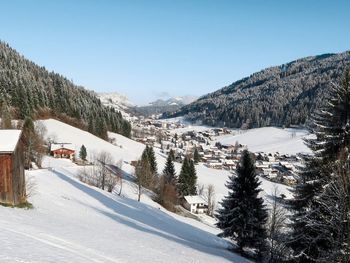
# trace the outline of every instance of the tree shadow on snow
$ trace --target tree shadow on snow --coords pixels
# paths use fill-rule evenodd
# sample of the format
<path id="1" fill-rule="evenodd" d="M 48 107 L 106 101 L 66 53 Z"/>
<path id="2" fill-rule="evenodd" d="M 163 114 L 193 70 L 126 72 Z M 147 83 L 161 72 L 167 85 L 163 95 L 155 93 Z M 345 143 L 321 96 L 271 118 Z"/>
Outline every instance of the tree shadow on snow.
<path id="1" fill-rule="evenodd" d="M 225 240 L 221 239 L 214 235 L 186 223 L 177 220 L 168 214 L 154 207 L 136 201 L 129 198 L 120 198 L 116 196 L 110 197 L 94 189 L 87 186 L 64 174 L 57 171 L 53 171 L 58 177 L 97 200 L 107 208 L 111 210 L 111 212 L 101 210 L 95 207 L 84 204 L 119 223 L 143 232 L 161 237 L 202 252 L 224 258 L 230 261 L 246 262 L 245 259 L 229 251 L 228 250 L 228 244 Z"/>

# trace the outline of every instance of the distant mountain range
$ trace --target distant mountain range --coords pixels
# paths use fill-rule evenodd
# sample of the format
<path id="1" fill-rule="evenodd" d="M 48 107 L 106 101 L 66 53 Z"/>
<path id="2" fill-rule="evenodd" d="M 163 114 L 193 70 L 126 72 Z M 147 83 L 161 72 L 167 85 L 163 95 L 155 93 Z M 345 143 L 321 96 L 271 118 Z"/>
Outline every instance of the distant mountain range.
<path id="1" fill-rule="evenodd" d="M 111 107 L 115 109 L 120 112 L 124 118 L 128 119 L 129 116 L 130 118 L 130 109 L 136 106 L 135 105 L 135 104 L 130 101 L 127 96 L 120 94 L 116 92 L 112 92 L 108 93 L 98 93 L 97 96 L 101 101 L 104 106 Z"/>
<path id="2" fill-rule="evenodd" d="M 233 127 L 238 128 L 242 127 L 249 128 L 268 126 L 279 126 L 302 125 L 306 123 L 310 115 L 314 110 L 322 105 L 331 85 L 339 83 L 345 71 L 350 65 L 350 51 L 338 54 L 326 54 L 299 59 L 283 65 L 268 68 L 253 74 L 219 90 L 204 96 L 178 110 L 174 113 L 165 113 L 162 117 L 173 117 L 184 116 L 187 120 L 207 125 Z"/>
<path id="3" fill-rule="evenodd" d="M 144 106 L 134 107 L 133 110 L 137 113 L 146 116 L 163 114 L 164 113 L 171 113 L 176 111 L 180 109 L 181 107 L 186 105 L 196 100 L 197 98 L 198 97 L 190 96 L 181 96 L 177 97 L 171 98 L 165 100 L 161 99 L 159 99 L 153 102 L 149 103 L 149 105 Z"/>
<path id="4" fill-rule="evenodd" d="M 159 99 L 148 104 L 143 106 L 138 106 L 131 102 L 127 97 L 116 92 L 110 93 L 98 93 L 97 95 L 100 99 L 103 105 L 114 108 L 122 113 L 123 117 L 127 118 L 131 115 L 139 115 L 148 116 L 156 114 L 161 114 L 165 112 L 173 112 L 190 103 L 196 100 L 198 97 L 190 96 L 182 96 L 171 98 L 165 100 Z"/>
<path id="5" fill-rule="evenodd" d="M 167 100 L 159 99 L 153 102 L 149 103 L 152 106 L 160 106 L 158 107 L 167 106 L 183 106 L 188 104 L 196 100 L 199 97 L 191 96 L 179 96 L 181 97 L 177 97 L 166 99 Z"/>

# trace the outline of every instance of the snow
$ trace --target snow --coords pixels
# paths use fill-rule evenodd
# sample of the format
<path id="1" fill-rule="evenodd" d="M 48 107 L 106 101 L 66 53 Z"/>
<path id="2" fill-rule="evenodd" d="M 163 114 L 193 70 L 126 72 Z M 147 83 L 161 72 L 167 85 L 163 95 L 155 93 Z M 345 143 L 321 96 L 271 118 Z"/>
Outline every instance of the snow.
<path id="1" fill-rule="evenodd" d="M 110 153 L 116 162 L 120 160 L 124 160 L 122 169 L 126 172 L 132 174 L 134 169 L 130 164 L 130 162 L 139 159 L 145 147 L 145 145 L 125 137 L 121 135 L 109 132 L 108 135 L 110 138 L 115 140 L 114 145 L 99 138 L 91 134 L 56 120 L 51 119 L 41 121 L 43 125 L 47 128 L 47 133 L 48 137 L 55 137 L 60 141 L 71 142 L 77 153 L 83 143 L 87 149 L 88 160 L 92 160 L 93 156 L 102 151 L 106 151 Z M 221 201 L 224 196 L 227 195 L 227 189 L 225 185 L 231 173 L 225 170 L 212 169 L 207 167 L 200 163 L 196 167 L 197 175 L 199 184 L 206 186 L 210 184 L 214 185 L 216 194 L 215 198 L 217 202 Z M 262 183 L 263 195 L 268 196 L 273 193 L 273 190 L 277 185 L 280 189 L 281 193 L 284 193 L 288 197 L 292 197 L 288 187 L 284 185 L 273 183 L 262 178 L 261 179 Z M 161 174 L 166 162 L 166 155 L 160 152 L 160 149 L 155 148 L 158 167 L 158 172 Z M 175 163 L 175 169 L 178 175 L 182 167 L 180 163 Z"/>
<path id="2" fill-rule="evenodd" d="M 132 120 L 133 118 L 129 113 L 129 109 L 135 106 L 135 104 L 130 101 L 127 97 L 127 96 L 120 94 L 116 92 L 111 92 L 113 93 L 101 93 L 97 94 L 103 105 L 114 108 L 119 111 L 121 112 L 122 116 L 128 120 Z"/>
<path id="3" fill-rule="evenodd" d="M 0 130 L 0 152 L 13 152 L 15 149 L 19 140 L 21 134 L 21 130 Z"/>
<path id="4" fill-rule="evenodd" d="M 265 127 L 245 131 L 239 130 L 235 132 L 239 133 L 235 135 L 225 135 L 217 137 L 215 140 L 223 144 L 232 144 L 234 145 L 237 140 L 241 144 L 247 145 L 249 150 L 254 152 L 258 152 L 260 151 L 268 153 L 278 152 L 283 154 L 310 153 L 311 151 L 304 143 L 303 139 L 309 135 L 308 131 L 301 129 L 285 129 L 273 127 Z"/>
<path id="5" fill-rule="evenodd" d="M 204 223 L 171 213 L 156 203 L 146 194 L 142 195 L 141 202 L 137 202 L 137 196 L 134 183 L 127 176 L 124 181 L 122 197 L 84 184 L 77 180 L 77 175 L 83 168 L 73 164 L 70 160 L 45 157 L 43 164 L 44 169 L 27 172 L 27 177 L 33 178 L 37 182 L 36 193 L 30 200 L 35 208 L 31 210 L 26 210 L 0 207 L 0 242 L 2 246 L 0 253 L 0 262 L 139 262 L 247 262 L 246 260 L 227 250 L 229 242 L 216 236 L 220 231 L 214 227 L 215 220 L 204 215 L 199 216 Z M 133 168 L 129 163 L 139 158 L 145 146 L 115 133 L 108 133 L 114 144 L 100 139 L 89 133 L 55 120 L 50 119 L 41 121 L 47 130 L 47 137 L 54 138 L 60 142 L 68 142 L 78 152 L 82 144 L 86 146 L 89 160 L 94 154 L 104 151 L 110 152 L 115 161 L 123 160 L 123 170 L 128 174 L 133 174 Z M 227 193 L 226 182 L 231 174 L 229 171 L 210 169 L 199 163 L 196 167 L 199 184 L 214 184 L 216 201 L 220 201 Z M 267 181 L 261 177 L 262 196 L 268 200 L 277 185 L 280 193 L 284 193 L 288 199 L 291 195 L 288 187 Z M 166 159 L 159 149 L 155 149 L 159 173 L 163 170 Z M 181 163 L 175 163 L 175 168 L 178 173 L 181 167 Z"/>
<path id="6" fill-rule="evenodd" d="M 165 210 L 155 203 L 147 195 L 142 195 L 142 202 L 137 202 L 135 193 L 131 183 L 126 181 L 122 197 L 101 190 L 84 184 L 75 178 L 80 168 L 69 161 L 46 157 L 43 164 L 52 168 L 26 172 L 28 177 L 33 178 L 37 182 L 36 193 L 30 200 L 34 205 L 34 209 L 28 210 L 0 207 L 0 242 L 2 246 L 0 253 L 0 262 L 140 262 L 247 262 L 246 260 L 227 250 L 228 244 L 225 240 L 217 237 L 217 230 L 192 219 L 180 217 Z"/>

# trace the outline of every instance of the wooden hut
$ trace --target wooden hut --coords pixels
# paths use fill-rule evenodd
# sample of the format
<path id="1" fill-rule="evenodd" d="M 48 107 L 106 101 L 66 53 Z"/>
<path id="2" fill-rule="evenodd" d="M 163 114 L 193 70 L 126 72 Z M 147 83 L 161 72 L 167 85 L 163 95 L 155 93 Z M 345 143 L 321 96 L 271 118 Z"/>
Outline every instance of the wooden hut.
<path id="1" fill-rule="evenodd" d="M 23 145 L 22 132 L 19 130 L 0 130 L 0 203 L 6 204 L 15 205 L 19 204 L 25 201 L 25 187 L 24 164 L 24 156 Z"/>
<path id="2" fill-rule="evenodd" d="M 56 158 L 65 158 L 73 160 L 74 158 L 75 151 L 73 147 L 72 147 L 70 143 L 52 143 L 50 147 L 50 154 Z"/>

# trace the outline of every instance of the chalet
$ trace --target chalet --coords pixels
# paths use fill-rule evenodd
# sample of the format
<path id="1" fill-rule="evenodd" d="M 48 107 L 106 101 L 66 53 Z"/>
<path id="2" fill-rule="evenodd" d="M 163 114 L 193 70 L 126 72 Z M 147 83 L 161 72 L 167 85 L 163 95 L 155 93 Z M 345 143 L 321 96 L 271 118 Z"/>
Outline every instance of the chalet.
<path id="1" fill-rule="evenodd" d="M 228 170 L 232 170 L 236 169 L 237 162 L 236 162 L 232 160 L 225 160 L 224 163 L 224 168 Z"/>
<path id="2" fill-rule="evenodd" d="M 184 196 L 183 205 L 184 207 L 192 213 L 196 213 L 198 214 L 207 212 L 208 207 L 207 203 L 202 196 L 198 195 L 192 195 L 194 196 L 188 195 L 190 196 Z"/>
<path id="3" fill-rule="evenodd" d="M 205 165 L 209 168 L 217 169 L 221 169 L 223 168 L 223 164 L 217 161 L 213 160 L 209 160 Z"/>
<path id="4" fill-rule="evenodd" d="M 25 202 L 25 187 L 24 164 L 24 155 L 22 133 L 20 130 L 0 130 L 0 203 L 6 204 L 15 205 Z"/>
<path id="5" fill-rule="evenodd" d="M 75 150 L 67 143 L 61 143 L 55 144 L 57 143 L 52 143 L 50 147 L 50 153 L 53 157 L 58 158 L 65 158 L 73 160 L 74 158 Z"/>

